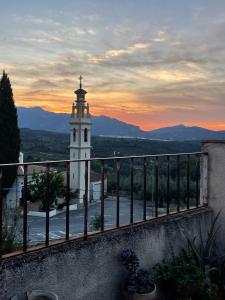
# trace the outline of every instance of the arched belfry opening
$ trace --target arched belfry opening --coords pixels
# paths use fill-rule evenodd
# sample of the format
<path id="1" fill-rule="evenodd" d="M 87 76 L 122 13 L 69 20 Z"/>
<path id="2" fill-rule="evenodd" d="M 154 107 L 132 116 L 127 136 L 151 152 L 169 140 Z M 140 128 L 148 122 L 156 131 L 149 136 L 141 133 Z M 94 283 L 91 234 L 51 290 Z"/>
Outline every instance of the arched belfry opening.
<path id="1" fill-rule="evenodd" d="M 84 142 L 88 142 L 88 130 L 86 127 L 84 130 Z"/>
<path id="2" fill-rule="evenodd" d="M 73 142 L 76 142 L 76 138 L 77 132 L 76 128 L 73 128 Z"/>

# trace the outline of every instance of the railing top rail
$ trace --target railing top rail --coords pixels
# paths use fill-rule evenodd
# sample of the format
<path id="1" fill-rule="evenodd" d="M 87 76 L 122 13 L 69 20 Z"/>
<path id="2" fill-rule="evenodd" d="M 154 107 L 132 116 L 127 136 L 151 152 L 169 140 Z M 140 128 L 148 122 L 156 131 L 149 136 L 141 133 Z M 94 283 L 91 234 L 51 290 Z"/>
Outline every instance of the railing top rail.
<path id="1" fill-rule="evenodd" d="M 18 163 L 0 164 L 0 168 L 3 167 L 17 166 L 34 165 L 41 165 L 54 164 L 72 162 L 79 162 L 92 161 L 111 160 L 130 159 L 135 159 L 160 157 L 164 157 L 171 156 L 169 157 L 175 156 L 194 155 L 208 155 L 208 153 L 206 152 L 193 152 L 187 153 L 189 152 L 185 153 L 181 153 L 161 154 L 141 155 L 126 156 L 122 156 L 102 157 L 97 157 L 99 158 L 94 157 L 89 159 L 65 160 L 48 161 L 30 162 Z"/>

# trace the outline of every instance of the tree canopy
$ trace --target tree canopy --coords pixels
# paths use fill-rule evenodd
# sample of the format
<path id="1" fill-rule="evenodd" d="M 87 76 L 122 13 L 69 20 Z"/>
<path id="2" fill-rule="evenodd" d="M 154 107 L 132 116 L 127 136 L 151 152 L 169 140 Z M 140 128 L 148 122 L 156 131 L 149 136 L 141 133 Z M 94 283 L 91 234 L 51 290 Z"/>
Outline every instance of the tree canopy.
<path id="1" fill-rule="evenodd" d="M 39 207 L 41 211 L 46 211 L 47 205 L 46 193 L 47 191 L 47 174 L 46 172 L 44 173 L 36 174 L 35 172 L 33 175 L 29 187 L 31 194 L 33 203 L 34 202 L 39 202 Z M 64 195 L 64 179 L 62 173 L 61 173 L 57 171 L 51 171 L 49 174 L 49 185 L 48 198 L 50 210 L 53 207 L 57 205 L 57 197 L 60 196 Z"/>
<path id="2" fill-rule="evenodd" d="M 14 101 L 13 93 L 9 77 L 4 71 L 2 77 L 0 81 L 0 163 L 17 163 L 19 158 L 20 144 L 20 134 L 18 126 L 18 122 L 17 111 Z M 12 186 L 14 180 L 17 172 L 17 167 L 11 167 L 9 168 L 3 168 L 3 178 L 2 185 L 5 191 Z"/>

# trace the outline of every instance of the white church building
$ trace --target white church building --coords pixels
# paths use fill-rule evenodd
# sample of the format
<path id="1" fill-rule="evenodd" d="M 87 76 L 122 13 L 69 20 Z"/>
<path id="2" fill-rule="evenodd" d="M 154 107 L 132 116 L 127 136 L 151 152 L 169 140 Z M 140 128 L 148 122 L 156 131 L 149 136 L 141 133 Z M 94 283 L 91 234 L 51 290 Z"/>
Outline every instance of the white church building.
<path id="1" fill-rule="evenodd" d="M 85 101 L 85 96 L 87 92 L 82 88 L 82 78 L 80 75 L 80 88 L 77 90 L 75 92 L 77 98 L 73 104 L 72 108 L 72 112 L 70 120 L 70 160 L 90 159 L 91 149 L 91 118 L 89 110 L 89 104 Z M 85 192 L 85 162 L 72 162 L 70 165 L 70 187 L 71 191 L 77 191 L 78 195 L 79 202 L 82 203 Z M 90 164 L 89 162 L 88 173 L 88 191 L 90 191 Z M 88 199 L 90 194 L 88 193 Z"/>
<path id="2" fill-rule="evenodd" d="M 82 76 L 79 77 L 80 83 L 79 89 L 74 92 L 76 95 L 76 99 L 72 106 L 72 113 L 70 119 L 70 159 L 71 161 L 75 160 L 90 159 L 91 155 L 91 117 L 89 109 L 89 105 L 86 101 L 85 97 L 88 92 L 82 88 Z M 78 198 L 79 203 L 83 203 L 83 198 L 85 194 L 85 162 L 72 162 L 70 165 L 70 187 L 71 191 L 77 192 Z M 88 201 L 99 201 L 101 194 L 101 185 L 100 174 L 91 171 L 91 166 L 89 161 L 88 168 Z M 107 180 L 105 177 L 104 187 L 105 185 L 105 194 L 107 190 Z"/>

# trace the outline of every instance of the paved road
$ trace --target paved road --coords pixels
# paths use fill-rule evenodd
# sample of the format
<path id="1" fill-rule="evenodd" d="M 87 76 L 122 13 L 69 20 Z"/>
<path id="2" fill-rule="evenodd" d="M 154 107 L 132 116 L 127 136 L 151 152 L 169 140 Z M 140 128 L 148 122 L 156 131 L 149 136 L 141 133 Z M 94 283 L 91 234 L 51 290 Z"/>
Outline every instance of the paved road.
<path id="1" fill-rule="evenodd" d="M 28 237 L 31 244 L 43 241 L 45 238 L 45 218 L 36 217 L 28 216 Z M 63 238 L 65 237 L 65 230 L 66 216 L 65 212 L 50 218 L 50 233 L 49 235 L 51 240 Z M 105 228 L 112 228 L 116 226 L 116 201 L 115 197 L 108 197 L 105 201 Z M 78 209 L 80 210 L 70 212 L 70 234 L 78 236 L 83 234 L 83 209 Z M 130 204 L 129 199 L 121 197 L 120 200 L 120 224 L 122 225 L 129 224 Z M 141 221 L 143 217 L 143 201 L 134 200 L 134 221 Z M 100 203 L 95 203 L 89 205 L 89 214 L 88 218 L 89 230 L 91 230 L 90 222 L 96 215 L 100 215 Z M 152 208 L 147 206 L 147 216 L 152 216 Z"/>

